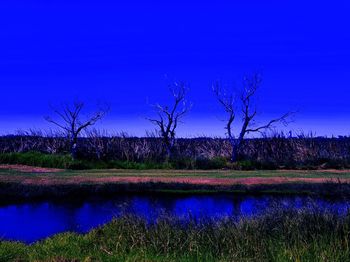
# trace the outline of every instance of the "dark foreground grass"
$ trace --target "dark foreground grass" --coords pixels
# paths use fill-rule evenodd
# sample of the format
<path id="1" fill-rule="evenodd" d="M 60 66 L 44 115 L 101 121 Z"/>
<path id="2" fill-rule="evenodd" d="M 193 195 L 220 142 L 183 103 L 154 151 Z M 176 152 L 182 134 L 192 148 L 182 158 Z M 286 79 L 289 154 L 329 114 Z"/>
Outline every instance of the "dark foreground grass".
<path id="1" fill-rule="evenodd" d="M 315 209 L 295 210 L 284 210 L 276 208 L 269 213 L 259 217 L 243 219 L 236 221 L 232 219 L 213 220 L 193 221 L 185 224 L 180 220 L 169 217 L 165 217 L 150 225 L 140 218 L 126 216 L 115 220 L 108 224 L 85 235 L 80 235 L 72 233 L 64 233 L 32 245 L 10 242 L 0 242 L 0 261 L 7 261 L 350 261 L 350 214 L 341 217 L 332 213 Z"/>

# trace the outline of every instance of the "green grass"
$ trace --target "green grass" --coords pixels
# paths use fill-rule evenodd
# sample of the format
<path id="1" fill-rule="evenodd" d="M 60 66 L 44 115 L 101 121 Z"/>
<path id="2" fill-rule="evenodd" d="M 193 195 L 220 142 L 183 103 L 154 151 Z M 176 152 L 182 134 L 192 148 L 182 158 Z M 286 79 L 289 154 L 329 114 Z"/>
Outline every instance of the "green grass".
<path id="1" fill-rule="evenodd" d="M 81 175 L 103 177 L 110 177 L 114 176 L 123 177 L 140 177 L 144 176 L 151 177 L 173 177 L 192 178 L 190 177 L 213 178 L 231 179 L 238 178 L 271 178 L 275 177 L 294 178 L 350 178 L 350 171 L 339 174 L 339 173 L 326 172 L 318 171 L 308 171 L 300 173 L 291 171 L 290 172 L 268 171 L 269 170 L 259 171 L 241 171 L 223 170 L 203 171 L 199 172 L 193 171 L 188 171 L 186 172 L 178 170 L 162 171 L 151 170 L 147 171 L 130 170 L 126 171 L 120 170 L 88 170 L 84 171 L 67 171 L 59 174 L 64 175 L 70 175 L 68 176 Z"/>
<path id="2" fill-rule="evenodd" d="M 249 171 L 227 170 L 178 170 L 148 169 L 91 169 L 87 170 L 64 170 L 50 174 L 51 177 L 56 178 L 71 178 L 75 176 L 94 177 L 151 177 L 155 178 L 160 177 L 172 177 L 189 178 L 193 177 L 208 178 L 230 179 L 239 178 L 271 178 L 275 177 L 292 178 L 350 178 L 350 171 L 337 172 L 321 170 L 307 170 L 303 171 L 293 170 L 284 171 L 276 170 L 263 170 Z M 9 176 L 13 175 L 28 176 L 43 176 L 43 174 L 37 173 L 25 173 L 13 170 L 4 169 L 0 169 L 0 176 Z"/>
<path id="3" fill-rule="evenodd" d="M 56 168 L 77 170 L 100 169 L 108 169 L 112 168 L 127 169 L 134 169 L 138 170 L 151 169 L 168 169 L 172 168 L 171 164 L 167 163 L 160 163 L 148 162 L 140 163 L 129 161 L 103 161 L 81 160 L 74 160 L 68 155 L 63 155 L 45 154 L 38 152 L 26 152 L 24 153 L 6 153 L 0 154 L 0 164 L 18 164 L 34 166 L 41 167 Z"/>
<path id="4" fill-rule="evenodd" d="M 83 235 L 68 233 L 61 234 L 32 245 L 10 242 L 0 242 L 0 261 L 69 261 L 73 260 L 80 261 L 350 261 L 350 214 L 342 218 L 331 213 L 317 210 L 284 210 L 276 208 L 262 217 L 244 218 L 239 221 L 235 221 L 231 219 L 213 220 L 204 220 L 198 223 L 192 222 L 183 225 L 180 220 L 170 217 L 165 217 L 159 220 L 153 225 L 149 225 L 142 219 L 128 216 L 116 219 L 104 226 Z"/>
<path id="5" fill-rule="evenodd" d="M 50 155 L 44 154 L 37 152 L 29 152 L 25 153 L 6 153 L 0 154 L 0 164 L 21 164 L 35 166 L 53 168 L 68 168 L 72 165 L 74 161 L 72 161 L 71 157 L 67 155 Z"/>

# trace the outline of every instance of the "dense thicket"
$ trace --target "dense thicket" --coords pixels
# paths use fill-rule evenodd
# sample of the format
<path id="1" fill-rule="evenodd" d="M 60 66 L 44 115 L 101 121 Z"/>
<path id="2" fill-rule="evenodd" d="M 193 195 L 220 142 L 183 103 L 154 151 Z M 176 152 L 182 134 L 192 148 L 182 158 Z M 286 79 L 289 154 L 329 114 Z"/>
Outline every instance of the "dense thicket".
<path id="1" fill-rule="evenodd" d="M 350 137 L 329 138 L 308 136 L 288 137 L 282 134 L 266 137 L 246 140 L 239 154 L 240 164 L 251 165 L 257 168 L 302 167 L 314 166 L 325 167 L 347 167 L 350 162 Z M 108 136 L 100 134 L 94 134 L 79 139 L 78 158 L 86 160 L 97 160 L 110 161 L 115 160 L 141 163 L 146 162 L 161 163 L 164 159 L 164 147 L 160 138 L 152 137 L 136 138 L 125 135 L 113 136 Z M 205 168 L 218 167 L 225 167 L 230 158 L 231 146 L 228 140 L 220 138 L 185 138 L 177 139 L 173 150 L 172 161 L 177 163 L 176 167 L 185 168 L 194 168 L 199 165 Z M 47 154 L 69 154 L 69 141 L 60 135 L 23 134 L 12 136 L 0 136 L 0 153 L 26 152 L 35 151 Z"/>

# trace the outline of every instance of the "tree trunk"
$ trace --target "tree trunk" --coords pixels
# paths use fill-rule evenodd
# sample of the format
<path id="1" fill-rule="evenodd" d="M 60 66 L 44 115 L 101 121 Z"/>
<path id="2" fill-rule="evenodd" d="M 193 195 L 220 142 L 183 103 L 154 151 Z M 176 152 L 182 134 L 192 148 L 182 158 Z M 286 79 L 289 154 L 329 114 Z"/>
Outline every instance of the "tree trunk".
<path id="1" fill-rule="evenodd" d="M 237 161 L 238 159 L 238 155 L 242 144 L 242 140 L 238 139 L 240 140 L 230 140 L 231 146 L 232 146 L 231 157 L 231 161 L 232 163 Z"/>
<path id="2" fill-rule="evenodd" d="M 70 153 L 73 160 L 76 160 L 77 158 L 77 138 L 74 136 L 72 136 L 70 143 Z"/>
<path id="3" fill-rule="evenodd" d="M 237 147 L 233 147 L 232 149 L 231 156 L 231 162 L 233 163 L 237 161 L 237 158 L 238 152 L 236 148 Z"/>
<path id="4" fill-rule="evenodd" d="M 168 163 L 171 157 L 171 149 L 167 146 L 166 148 L 165 161 L 167 163 Z"/>
<path id="5" fill-rule="evenodd" d="M 170 160 L 172 156 L 172 152 L 174 145 L 174 140 L 170 139 L 168 139 L 164 141 L 165 147 L 165 162 L 169 162 L 169 160 Z"/>

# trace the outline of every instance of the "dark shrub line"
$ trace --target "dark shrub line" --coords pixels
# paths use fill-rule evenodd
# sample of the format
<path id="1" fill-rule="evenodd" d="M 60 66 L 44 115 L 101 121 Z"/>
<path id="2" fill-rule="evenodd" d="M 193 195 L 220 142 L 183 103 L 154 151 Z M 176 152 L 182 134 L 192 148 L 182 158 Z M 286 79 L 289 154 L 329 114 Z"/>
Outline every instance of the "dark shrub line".
<path id="1" fill-rule="evenodd" d="M 80 161 L 73 163 L 68 159 L 69 145 L 64 137 L 51 135 L 47 136 L 41 134 L 29 134 L 18 136 L 0 136 L 0 154 L 38 152 L 45 154 L 65 156 L 62 164 L 62 159 L 53 161 L 46 159 L 50 163 L 43 163 L 46 161 L 36 161 L 43 165 L 54 166 L 54 162 L 61 164 L 61 167 L 88 166 L 89 163 L 93 163 L 97 166 L 109 166 L 120 168 L 157 168 L 212 169 L 221 168 L 254 169 L 301 168 L 305 169 L 322 168 L 350 168 L 350 137 L 327 138 L 308 136 L 288 137 L 283 134 L 276 134 L 270 137 L 255 139 L 246 139 L 239 153 L 238 162 L 230 163 L 231 146 L 227 139 L 213 138 L 207 138 L 177 139 L 173 149 L 172 158 L 164 165 L 162 140 L 154 137 L 138 138 L 125 135 L 117 136 L 96 135 L 78 139 L 79 146 L 77 154 Z M 23 162 L 31 162 L 27 160 Z"/>

